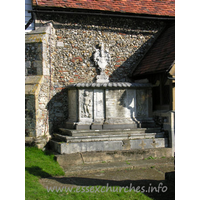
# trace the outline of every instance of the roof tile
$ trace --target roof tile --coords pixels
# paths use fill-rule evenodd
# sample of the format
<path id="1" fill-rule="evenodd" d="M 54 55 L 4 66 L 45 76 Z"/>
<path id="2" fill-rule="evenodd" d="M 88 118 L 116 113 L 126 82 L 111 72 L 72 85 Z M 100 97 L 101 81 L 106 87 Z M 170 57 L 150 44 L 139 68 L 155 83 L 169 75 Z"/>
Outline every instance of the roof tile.
<path id="1" fill-rule="evenodd" d="M 171 65 L 175 59 L 175 26 L 173 25 L 165 30 L 158 38 L 153 45 L 144 58 L 133 72 L 133 76 L 137 76 L 142 75 L 155 73 L 164 71 L 168 69 Z"/>
<path id="2" fill-rule="evenodd" d="M 36 0 L 32 0 L 32 5 L 35 7 L 47 7 L 68 8 L 89 9 L 95 10 L 108 11 L 115 11 L 131 13 L 138 14 L 146 14 L 164 16 L 170 16 L 174 17 L 175 15 L 175 1 L 173 0 Z"/>

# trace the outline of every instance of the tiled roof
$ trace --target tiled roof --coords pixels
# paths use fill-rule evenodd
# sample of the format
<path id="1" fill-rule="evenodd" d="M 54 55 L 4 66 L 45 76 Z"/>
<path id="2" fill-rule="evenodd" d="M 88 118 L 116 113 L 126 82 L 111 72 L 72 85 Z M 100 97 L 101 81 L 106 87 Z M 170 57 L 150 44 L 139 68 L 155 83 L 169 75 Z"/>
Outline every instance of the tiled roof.
<path id="1" fill-rule="evenodd" d="M 175 26 L 173 23 L 173 25 L 169 27 L 160 35 L 151 48 L 143 59 L 136 68 L 133 73 L 133 77 L 138 76 L 162 72 L 166 71 L 173 63 L 175 59 Z"/>
<path id="2" fill-rule="evenodd" d="M 87 9 L 95 10 L 108 11 L 127 13 L 142 14 L 154 15 L 163 16 L 170 16 L 174 17 L 175 15 L 175 0 L 32 0 L 33 7 L 44 7 L 48 8 L 49 7 L 66 8 Z"/>

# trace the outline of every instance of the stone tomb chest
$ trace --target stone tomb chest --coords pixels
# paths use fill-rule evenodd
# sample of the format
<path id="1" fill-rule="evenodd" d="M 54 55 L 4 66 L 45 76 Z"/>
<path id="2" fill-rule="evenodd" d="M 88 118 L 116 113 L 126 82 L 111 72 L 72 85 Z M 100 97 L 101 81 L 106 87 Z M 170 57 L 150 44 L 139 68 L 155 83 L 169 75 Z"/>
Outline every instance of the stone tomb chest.
<path id="1" fill-rule="evenodd" d="M 68 86 L 68 106 L 69 116 L 65 128 L 70 129 L 85 130 L 94 129 L 92 130 L 111 129 L 130 129 L 142 127 L 152 127 L 154 124 L 152 118 L 152 111 L 151 84 L 147 83 L 129 83 L 125 82 L 119 83 L 110 82 L 108 83 L 83 83 L 73 84 Z"/>

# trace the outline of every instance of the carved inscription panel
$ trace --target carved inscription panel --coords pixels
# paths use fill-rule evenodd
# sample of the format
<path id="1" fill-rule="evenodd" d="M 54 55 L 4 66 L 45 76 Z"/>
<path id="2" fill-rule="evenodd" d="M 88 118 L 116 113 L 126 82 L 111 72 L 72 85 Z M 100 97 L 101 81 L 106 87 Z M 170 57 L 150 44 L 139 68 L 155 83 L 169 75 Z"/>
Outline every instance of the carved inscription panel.
<path id="1" fill-rule="evenodd" d="M 104 91 L 101 89 L 95 89 L 94 92 L 94 121 L 96 122 L 105 120 L 104 119 Z"/>
<path id="2" fill-rule="evenodd" d="M 130 117 L 130 113 L 127 107 L 127 94 L 125 89 L 123 90 L 106 90 L 106 117 L 113 118 L 128 118 Z"/>

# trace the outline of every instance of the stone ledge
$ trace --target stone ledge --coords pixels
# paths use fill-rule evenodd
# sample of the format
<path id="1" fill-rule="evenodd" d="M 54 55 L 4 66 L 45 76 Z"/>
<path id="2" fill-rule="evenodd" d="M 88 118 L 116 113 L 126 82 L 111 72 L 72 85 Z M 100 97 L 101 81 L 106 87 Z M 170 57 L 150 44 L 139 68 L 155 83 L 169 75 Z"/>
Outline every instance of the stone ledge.
<path id="1" fill-rule="evenodd" d="M 59 155 L 55 155 L 55 158 L 58 163 L 65 169 L 67 173 L 71 173 L 76 171 L 76 173 L 84 171 L 86 171 L 92 168 L 96 170 L 98 169 L 102 170 L 104 169 L 108 170 L 110 168 L 118 168 L 119 166 L 127 168 L 140 166 L 141 164 L 144 165 L 144 162 L 152 166 L 152 162 L 157 164 L 158 165 L 162 160 L 157 158 L 165 157 L 167 163 L 169 163 L 173 166 L 173 161 L 171 157 L 171 148 L 160 148 L 156 149 L 134 150 L 125 151 L 93 152 L 74 153 L 72 154 Z M 149 160 L 146 158 L 150 157 L 151 156 L 156 159 Z M 126 160 L 127 161 L 132 164 L 131 165 L 127 165 Z"/>
<path id="2" fill-rule="evenodd" d="M 101 151 L 99 152 L 110 151 L 111 151 L 132 150 L 158 148 L 168 147 L 168 138 L 153 138 L 133 139 L 128 139 L 124 137 L 120 137 L 118 138 L 114 137 L 109 139 L 109 137 L 105 137 L 103 141 L 102 137 L 95 140 L 93 137 L 89 137 L 84 139 L 73 137 L 69 137 L 68 139 L 67 137 L 67 142 L 60 142 L 53 140 L 50 141 L 50 145 L 52 150 L 60 154 L 69 154 L 76 153 L 81 152 L 79 153 L 86 152 L 96 152 Z"/>
<path id="3" fill-rule="evenodd" d="M 160 133 L 160 128 L 139 128 L 129 129 L 131 128 L 125 129 L 113 129 L 91 130 L 79 130 L 71 129 L 59 128 L 59 134 L 63 135 L 72 136 L 87 136 L 104 135 L 115 135 L 127 133 L 131 134 L 144 133 Z"/>
<path id="4" fill-rule="evenodd" d="M 26 76 L 25 79 L 25 94 L 34 94 L 39 92 L 39 88 L 42 82 L 44 77 L 42 76 L 44 75 L 32 75 L 30 76 Z"/>
<path id="5" fill-rule="evenodd" d="M 114 141 L 121 140 L 125 140 L 130 139 L 128 140 L 143 139 L 162 138 L 166 137 L 164 132 L 158 133 L 131 133 L 125 132 L 123 133 L 117 132 L 101 134 L 97 134 L 99 133 L 93 134 L 89 133 L 73 135 L 74 136 L 67 136 L 58 134 L 54 134 L 54 138 L 59 141 L 64 142 L 70 143 L 75 142 L 92 142 L 97 141 L 95 142 L 102 141 L 107 141 L 116 140 Z"/>

